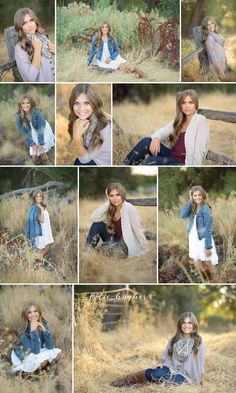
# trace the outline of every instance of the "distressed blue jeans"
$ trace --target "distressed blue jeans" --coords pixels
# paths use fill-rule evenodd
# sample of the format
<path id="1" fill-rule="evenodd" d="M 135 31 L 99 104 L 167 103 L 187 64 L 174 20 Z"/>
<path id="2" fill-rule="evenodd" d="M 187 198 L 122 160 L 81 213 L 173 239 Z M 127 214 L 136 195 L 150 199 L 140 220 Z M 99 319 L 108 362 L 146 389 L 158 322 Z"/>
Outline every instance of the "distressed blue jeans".
<path id="1" fill-rule="evenodd" d="M 167 148 L 165 145 L 161 144 L 160 147 L 160 151 L 157 156 L 153 156 L 149 150 L 150 145 L 153 138 L 147 137 L 139 141 L 137 145 L 132 149 L 124 159 L 124 163 L 127 165 L 136 165 L 140 164 L 147 165 L 180 165 L 180 162 L 176 159 L 171 157 L 171 149 Z"/>
<path id="2" fill-rule="evenodd" d="M 187 381 L 182 375 L 178 374 L 172 375 L 168 367 L 164 366 L 161 368 L 162 367 L 158 367 L 154 369 L 146 369 L 145 372 L 145 376 L 149 382 L 162 382 L 169 381 L 175 384 L 180 384 L 187 383 Z"/>

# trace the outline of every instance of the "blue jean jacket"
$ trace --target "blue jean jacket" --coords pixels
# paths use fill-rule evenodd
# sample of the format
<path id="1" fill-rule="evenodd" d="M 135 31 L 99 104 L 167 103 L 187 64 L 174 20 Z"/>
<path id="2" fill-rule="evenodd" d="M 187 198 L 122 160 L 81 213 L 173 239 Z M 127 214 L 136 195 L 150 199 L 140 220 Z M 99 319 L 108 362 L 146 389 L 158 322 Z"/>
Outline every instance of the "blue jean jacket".
<path id="1" fill-rule="evenodd" d="M 35 204 L 33 204 L 30 209 L 29 211 L 28 218 L 26 226 L 26 231 L 27 237 L 30 241 L 32 245 L 32 247 L 35 247 L 35 240 L 36 236 L 42 236 L 42 228 L 41 224 L 39 220 L 40 212 L 40 207 Z"/>
<path id="2" fill-rule="evenodd" d="M 27 330 L 19 336 L 19 342 L 13 349 L 17 357 L 22 361 L 23 361 L 26 356 L 30 353 L 39 354 L 42 347 L 43 348 L 52 349 L 55 347 L 55 343 L 53 337 L 51 336 L 51 332 L 48 324 L 44 324 L 45 331 L 33 330 L 35 331 L 30 331 L 30 327 L 28 326 Z"/>
<path id="3" fill-rule="evenodd" d="M 90 52 L 88 59 L 88 65 L 90 65 L 91 64 L 95 54 L 96 54 L 96 59 L 101 60 L 103 51 L 103 44 L 104 46 L 103 40 L 101 40 L 98 48 L 96 48 L 96 42 L 97 38 L 95 34 L 92 39 L 92 44 Z M 119 53 L 119 48 L 118 43 L 116 38 L 113 39 L 114 43 L 112 46 L 112 40 L 109 36 L 107 42 L 110 54 L 110 58 L 113 60 L 115 60 Z"/>
<path id="4" fill-rule="evenodd" d="M 33 128 L 37 131 L 38 135 L 38 139 L 39 145 L 44 145 L 44 131 L 46 124 L 46 122 L 40 110 L 38 109 L 33 109 L 31 112 L 31 121 Z M 28 146 L 31 146 L 36 145 L 35 144 L 32 138 L 32 135 L 30 123 L 27 117 L 24 118 L 25 123 L 27 127 L 23 127 L 20 120 L 20 116 L 18 113 L 16 116 L 16 123 L 18 130 Z"/>
<path id="5" fill-rule="evenodd" d="M 197 232 L 199 240 L 201 240 L 205 237 L 205 248 L 207 249 L 211 249 L 212 247 L 212 214 L 211 210 L 207 204 L 202 204 L 196 216 L 196 222 Z M 184 218 L 188 218 L 188 231 L 189 233 L 191 229 L 194 221 L 194 217 L 191 213 L 192 206 L 192 202 L 193 201 L 189 200 L 186 205 L 182 208 L 181 213 L 181 218 L 186 219 Z"/>

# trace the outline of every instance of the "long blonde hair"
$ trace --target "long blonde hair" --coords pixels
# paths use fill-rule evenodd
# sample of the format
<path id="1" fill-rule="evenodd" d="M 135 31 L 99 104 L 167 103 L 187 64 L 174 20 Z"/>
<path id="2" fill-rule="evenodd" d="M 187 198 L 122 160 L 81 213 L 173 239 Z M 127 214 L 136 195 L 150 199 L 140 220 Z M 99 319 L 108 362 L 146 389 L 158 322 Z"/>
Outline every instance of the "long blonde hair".
<path id="1" fill-rule="evenodd" d="M 207 196 L 206 192 L 203 188 L 202 186 L 198 185 L 194 186 L 192 186 L 190 190 L 191 195 L 193 195 L 194 192 L 200 192 L 203 199 L 202 204 L 206 204 L 209 208 L 211 208 L 210 204 L 207 201 Z M 197 211 L 197 205 L 193 200 L 193 204 L 191 212 L 192 215 L 195 215 Z"/>
<path id="2" fill-rule="evenodd" d="M 168 355 L 172 357 L 173 351 L 173 346 L 181 337 L 183 333 L 182 330 L 182 323 L 183 325 L 185 318 L 189 318 L 193 326 L 193 330 L 190 336 L 194 339 L 194 343 L 193 348 L 194 354 L 197 354 L 199 347 L 202 342 L 202 339 L 198 332 L 199 325 L 196 316 L 191 312 L 185 312 L 180 315 L 180 316 L 177 322 L 177 329 L 175 335 L 172 337 L 169 350 L 168 351 Z"/>
<path id="3" fill-rule="evenodd" d="M 116 207 L 110 203 L 107 212 L 107 222 L 106 226 L 108 233 L 113 234 L 115 233 L 115 226 L 116 222 L 115 219 Z M 114 190 L 117 190 L 121 196 L 123 201 L 126 199 L 126 191 L 125 187 L 121 184 L 119 183 L 112 183 L 110 184 L 109 184 L 105 192 L 106 195 L 109 196 L 110 192 Z"/>
<path id="4" fill-rule="evenodd" d="M 41 204 L 44 208 L 45 210 L 47 207 L 47 206 L 44 200 L 44 194 L 42 190 L 38 189 L 33 192 L 32 200 L 33 204 L 36 204 L 36 195 L 39 194 L 40 194 L 40 195 L 42 198 Z"/>
<path id="5" fill-rule="evenodd" d="M 73 135 L 73 127 L 74 123 L 78 118 L 75 113 L 73 107 L 76 100 L 79 95 L 83 93 L 86 95 L 87 99 L 93 110 L 93 113 L 97 116 L 98 123 L 93 133 L 92 138 L 91 144 L 92 148 L 95 148 L 101 146 L 103 142 L 103 139 L 100 133 L 101 130 L 105 128 L 109 121 L 108 115 L 104 112 L 102 99 L 99 96 L 95 91 L 90 84 L 77 84 L 73 89 L 70 95 L 69 102 L 70 113 L 69 116 L 68 131 L 72 141 Z"/>
<path id="6" fill-rule="evenodd" d="M 209 21 L 212 21 L 214 23 L 215 27 L 215 33 L 219 34 L 219 28 L 215 19 L 207 16 L 203 19 L 201 24 L 202 26 L 202 43 L 206 44 L 205 43 L 208 37 L 209 33 L 208 28 L 207 26 Z"/>
<path id="7" fill-rule="evenodd" d="M 30 58 L 30 62 L 32 60 L 34 53 L 34 49 L 32 45 L 27 41 L 27 38 L 25 34 L 22 29 L 22 24 L 23 26 L 25 16 L 28 15 L 33 18 L 36 24 L 36 33 L 38 33 L 46 35 L 45 31 L 44 30 L 41 26 L 40 22 L 35 13 L 30 8 L 24 7 L 26 8 L 21 8 L 15 13 L 14 18 L 14 24 L 17 35 L 18 41 L 20 44 L 21 48 L 27 52 Z"/>
<path id="8" fill-rule="evenodd" d="M 18 335 L 25 333 L 29 326 L 28 313 L 29 309 L 33 306 L 36 308 L 39 314 L 39 319 L 43 324 L 44 326 L 47 322 L 46 319 L 43 317 L 41 309 L 37 302 L 33 300 L 31 300 L 24 305 L 21 313 L 21 317 L 20 322 L 17 328 Z"/>
<path id="9" fill-rule="evenodd" d="M 113 46 L 114 44 L 114 37 L 112 33 L 111 25 L 105 21 L 103 21 L 98 30 L 96 43 L 96 47 L 99 47 L 102 40 L 102 27 L 105 25 L 107 25 L 108 29 L 108 35 L 111 39 L 112 43 Z"/>
<path id="10" fill-rule="evenodd" d="M 18 104 L 18 109 L 17 114 L 19 114 L 21 124 L 23 127 L 27 127 L 26 123 L 25 122 L 25 113 L 22 108 L 22 104 L 25 99 L 27 99 L 30 103 L 30 113 L 35 107 L 36 109 L 36 104 L 32 97 L 30 95 L 26 94 L 24 94 L 24 95 L 20 97 Z"/>
<path id="11" fill-rule="evenodd" d="M 173 125 L 174 132 L 170 135 L 169 139 L 172 146 L 176 143 L 180 136 L 181 130 L 183 125 L 186 120 L 186 115 L 183 113 L 182 108 L 182 104 L 184 100 L 187 96 L 190 96 L 193 101 L 195 105 L 196 110 L 198 109 L 199 105 L 197 92 L 193 89 L 187 89 L 183 91 L 179 91 L 176 96 L 176 107 L 177 111 L 176 112 L 176 116 Z"/>

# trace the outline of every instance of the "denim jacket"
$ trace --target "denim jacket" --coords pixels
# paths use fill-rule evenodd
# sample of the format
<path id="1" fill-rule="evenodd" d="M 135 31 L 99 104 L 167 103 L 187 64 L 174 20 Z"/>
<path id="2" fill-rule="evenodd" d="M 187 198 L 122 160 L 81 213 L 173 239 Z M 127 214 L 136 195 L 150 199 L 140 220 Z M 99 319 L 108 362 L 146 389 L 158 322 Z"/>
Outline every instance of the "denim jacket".
<path id="1" fill-rule="evenodd" d="M 55 343 L 53 337 L 51 336 L 51 332 L 48 324 L 44 324 L 45 331 L 41 331 L 37 330 L 31 331 L 29 325 L 28 327 L 25 332 L 25 333 L 20 334 L 19 338 L 19 342 L 13 349 L 18 358 L 22 361 L 23 361 L 26 356 L 30 353 L 39 354 L 42 347 L 43 348 L 52 349 L 55 347 Z"/>
<path id="2" fill-rule="evenodd" d="M 37 131 L 38 135 L 38 139 L 39 145 L 44 145 L 44 131 L 46 124 L 46 122 L 40 110 L 38 109 L 33 109 L 31 112 L 31 121 L 33 128 Z M 20 120 L 20 116 L 18 113 L 16 116 L 16 124 L 21 135 L 25 141 L 28 146 L 32 146 L 36 144 L 35 143 L 32 138 L 32 135 L 30 123 L 27 117 L 24 118 L 25 124 L 26 122 L 26 127 L 23 127 Z"/>
<path id="3" fill-rule="evenodd" d="M 42 228 L 41 224 L 39 220 L 40 212 L 40 208 L 38 205 L 34 204 L 33 204 L 30 209 L 29 211 L 27 224 L 26 225 L 26 230 L 27 236 L 30 241 L 32 245 L 32 247 L 35 247 L 35 240 L 36 236 L 42 236 Z"/>
<path id="4" fill-rule="evenodd" d="M 96 59 L 101 60 L 103 51 L 103 44 L 104 46 L 103 40 L 101 40 L 98 48 L 96 48 L 96 42 L 97 38 L 95 34 L 92 39 L 92 45 L 88 59 L 88 65 L 90 65 L 91 64 L 95 54 L 96 52 Z M 113 39 L 114 43 L 112 46 L 112 41 L 111 37 L 108 37 L 107 43 L 110 54 L 110 58 L 113 60 L 115 60 L 119 53 L 119 48 L 118 43 L 116 38 Z"/>
<path id="5" fill-rule="evenodd" d="M 196 216 L 196 222 L 197 232 L 199 240 L 201 240 L 205 237 L 205 248 L 207 249 L 211 249 L 212 247 L 212 214 L 211 210 L 207 204 L 202 204 Z M 193 201 L 189 200 L 186 205 L 182 208 L 181 213 L 181 218 L 186 219 L 184 218 L 188 218 L 188 231 L 189 233 L 191 229 L 194 221 L 194 217 L 191 213 L 192 206 L 192 202 Z"/>

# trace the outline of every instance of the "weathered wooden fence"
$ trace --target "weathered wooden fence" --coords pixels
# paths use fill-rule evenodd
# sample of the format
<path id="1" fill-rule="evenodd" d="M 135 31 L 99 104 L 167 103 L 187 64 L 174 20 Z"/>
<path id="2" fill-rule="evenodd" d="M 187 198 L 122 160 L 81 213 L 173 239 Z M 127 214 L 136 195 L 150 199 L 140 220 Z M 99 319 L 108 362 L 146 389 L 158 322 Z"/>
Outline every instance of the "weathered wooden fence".
<path id="1" fill-rule="evenodd" d="M 10 27 L 5 29 L 4 30 L 4 34 L 6 41 L 7 48 L 9 60 L 9 62 L 3 65 L 0 65 L 0 73 L 4 74 L 3 73 L 9 70 L 12 70 L 15 83 L 16 82 L 22 82 L 23 80 L 18 70 L 15 59 L 15 46 L 17 42 L 17 38 L 14 25 Z"/>

